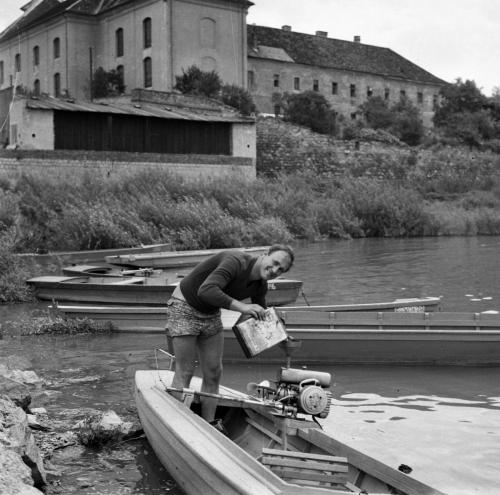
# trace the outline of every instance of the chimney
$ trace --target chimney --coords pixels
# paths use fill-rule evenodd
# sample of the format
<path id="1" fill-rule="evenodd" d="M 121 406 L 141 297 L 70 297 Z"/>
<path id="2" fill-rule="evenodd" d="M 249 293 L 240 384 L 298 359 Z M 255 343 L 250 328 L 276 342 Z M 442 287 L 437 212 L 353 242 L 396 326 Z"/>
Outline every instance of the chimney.
<path id="1" fill-rule="evenodd" d="M 288 31 L 288 32 L 292 30 L 291 26 L 289 25 L 283 25 L 282 28 L 283 31 Z"/>
<path id="2" fill-rule="evenodd" d="M 324 31 L 316 31 L 316 36 L 320 37 L 324 37 L 324 38 L 328 37 L 328 32 Z"/>
<path id="3" fill-rule="evenodd" d="M 362 36 L 356 35 L 354 37 L 354 42 L 357 43 L 361 43 L 361 37 Z"/>

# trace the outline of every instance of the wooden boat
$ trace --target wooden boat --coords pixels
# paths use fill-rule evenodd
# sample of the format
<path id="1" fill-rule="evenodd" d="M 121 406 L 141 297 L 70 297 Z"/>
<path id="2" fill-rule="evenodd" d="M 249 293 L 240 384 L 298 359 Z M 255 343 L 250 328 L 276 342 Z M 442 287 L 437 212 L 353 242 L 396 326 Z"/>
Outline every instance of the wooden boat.
<path id="1" fill-rule="evenodd" d="M 18 254 L 19 257 L 27 261 L 43 265 L 51 263 L 63 264 L 100 263 L 105 263 L 105 256 L 134 255 L 158 252 L 165 252 L 171 249 L 171 243 L 164 243 L 162 244 L 155 244 L 135 247 L 110 249 L 73 251 L 50 252 L 45 254 L 27 253 Z"/>
<path id="2" fill-rule="evenodd" d="M 182 391 L 182 402 L 170 395 L 173 372 L 166 370 L 138 370 L 135 376 L 135 399 L 140 420 L 148 440 L 159 459 L 187 495 L 271 495 L 341 495 L 357 493 L 415 495 L 443 495 L 440 491 L 355 448 L 337 440 L 322 429 L 317 418 L 324 418 L 330 401 L 324 372 L 311 384 L 297 383 L 293 376 L 305 371 L 286 368 L 280 371 L 281 379 L 274 388 L 252 384 L 252 389 L 261 391 L 262 397 L 251 396 L 225 387 L 219 387 L 217 417 L 221 418 L 228 435 L 222 433 L 198 416 L 200 396 L 207 395 L 200 391 L 200 380 L 194 377 L 188 390 Z M 288 395 L 277 403 L 278 390 Z"/>
<path id="3" fill-rule="evenodd" d="M 163 273 L 158 276 L 140 277 L 129 276 L 103 277 L 84 276 L 78 277 L 54 276 L 43 276 L 31 278 L 27 282 L 33 289 L 36 297 L 41 300 L 69 301 L 81 303 L 120 304 L 144 306 L 164 306 L 180 279 L 176 274 Z M 302 287 L 302 282 L 297 280 L 281 278 L 268 281 L 268 292 L 267 299 L 269 305 L 278 306 L 295 302 Z"/>
<path id="4" fill-rule="evenodd" d="M 420 313 L 373 312 L 342 312 L 288 311 L 287 307 L 278 308 L 278 313 L 284 321 L 289 337 L 302 342 L 296 354 L 305 363 L 435 365 L 500 365 L 500 314 L 440 312 Z M 79 306 L 58 305 L 57 312 L 67 318 L 88 318 L 101 322 L 110 322 L 115 330 L 124 332 L 163 333 L 166 325 L 166 312 L 164 307 L 149 308 L 145 307 Z M 232 329 L 241 314 L 230 311 L 223 311 L 224 336 L 224 359 L 229 362 L 247 361 Z M 253 358 L 253 362 L 282 363 L 282 353 L 276 346 Z"/>
<path id="5" fill-rule="evenodd" d="M 111 264 L 128 267 L 143 268 L 179 268 L 192 267 L 211 256 L 217 253 L 229 250 L 240 250 L 250 254 L 258 255 L 266 253 L 270 246 L 262 246 L 260 247 L 217 249 L 182 251 L 169 251 L 152 253 L 110 256 L 105 257 L 106 262 Z"/>
<path id="6" fill-rule="evenodd" d="M 405 312 L 428 312 L 441 310 L 441 297 L 424 297 L 422 298 L 414 298 L 396 299 L 392 301 L 367 303 L 336 304 L 330 305 L 287 306 L 287 311 L 316 311 L 327 312 L 350 311 L 382 311 Z"/>
<path id="7" fill-rule="evenodd" d="M 331 305 L 287 306 L 287 311 L 321 311 L 325 312 L 338 311 L 384 311 L 407 312 L 425 312 L 441 310 L 441 297 L 424 297 L 422 298 L 414 298 L 396 299 L 392 301 L 368 303 L 335 304 Z M 158 276 L 162 274 L 162 270 L 156 270 L 148 268 L 134 268 L 130 269 L 122 268 L 118 268 L 112 265 L 73 265 L 62 268 L 63 274 L 67 276 L 93 276 L 110 277 L 125 276 Z M 181 272 L 167 271 L 166 269 L 165 274 L 169 276 L 177 275 L 179 278 L 189 271 Z"/>

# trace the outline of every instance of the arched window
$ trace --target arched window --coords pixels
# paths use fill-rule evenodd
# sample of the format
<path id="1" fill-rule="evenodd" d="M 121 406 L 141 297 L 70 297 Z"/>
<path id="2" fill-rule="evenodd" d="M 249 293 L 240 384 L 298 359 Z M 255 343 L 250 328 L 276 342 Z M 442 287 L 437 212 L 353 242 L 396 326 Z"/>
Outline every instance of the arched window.
<path id="1" fill-rule="evenodd" d="M 152 45 L 152 23 L 151 18 L 148 17 L 143 20 L 143 48 L 150 48 Z"/>
<path id="2" fill-rule="evenodd" d="M 33 48 L 33 65 L 34 67 L 38 67 L 40 62 L 40 52 L 39 47 L 38 45 Z"/>
<path id="3" fill-rule="evenodd" d="M 115 33 L 116 51 L 116 57 L 122 57 L 124 54 L 124 43 L 123 30 L 122 28 L 118 28 Z"/>
<path id="4" fill-rule="evenodd" d="M 152 61 L 150 57 L 146 57 L 143 62 L 144 76 L 144 88 L 148 88 L 152 86 Z"/>
<path id="5" fill-rule="evenodd" d="M 0 61 L 0 85 L 3 85 L 4 81 L 4 61 Z"/>
<path id="6" fill-rule="evenodd" d="M 53 53 L 54 59 L 56 59 L 60 57 L 60 38 L 56 37 L 53 41 Z"/>
<path id="7" fill-rule="evenodd" d="M 55 73 L 54 76 L 54 95 L 55 97 L 59 97 L 61 94 L 60 78 L 60 74 L 59 73 Z"/>
<path id="8" fill-rule="evenodd" d="M 210 18 L 203 18 L 200 23 L 201 33 L 200 39 L 202 47 L 211 48 L 215 48 L 216 24 L 214 20 Z"/>
<path id="9" fill-rule="evenodd" d="M 40 94 L 40 80 L 38 79 L 37 78 L 34 82 L 33 89 L 33 93 L 35 96 L 39 96 Z"/>
<path id="10" fill-rule="evenodd" d="M 15 55 L 15 72 L 20 72 L 21 70 L 21 56 L 19 53 Z"/>

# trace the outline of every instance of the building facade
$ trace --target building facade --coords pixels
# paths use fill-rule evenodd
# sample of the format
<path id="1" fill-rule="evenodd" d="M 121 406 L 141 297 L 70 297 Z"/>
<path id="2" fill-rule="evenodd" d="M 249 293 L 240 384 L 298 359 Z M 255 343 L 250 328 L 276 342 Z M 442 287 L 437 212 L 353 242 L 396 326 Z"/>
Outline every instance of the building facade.
<path id="1" fill-rule="evenodd" d="M 172 91 L 176 76 L 193 64 L 205 70 L 215 70 L 225 82 L 242 86 L 246 84 L 247 71 L 246 42 L 246 12 L 251 3 L 246 0 L 34 0 L 23 7 L 24 14 L 0 35 L 0 90 L 9 87 L 22 88 L 35 95 L 67 96 L 91 99 L 91 76 L 99 66 L 107 71 L 116 70 L 121 74 L 127 91 L 137 88 L 165 91 Z"/>
<path id="2" fill-rule="evenodd" d="M 253 97 L 260 112 L 272 114 L 280 114 L 280 99 L 284 93 L 298 93 L 308 90 L 316 91 L 324 95 L 334 110 L 348 120 L 359 119 L 358 107 L 373 96 L 380 96 L 390 105 L 398 101 L 404 94 L 421 112 L 426 127 L 432 126 L 432 119 L 440 90 L 446 83 L 389 49 L 363 44 L 358 36 L 351 42 L 329 38 L 326 32 L 318 31 L 313 35 L 293 32 L 290 26 L 284 26 L 280 29 L 249 25 L 247 29 L 248 37 L 248 88 Z"/>

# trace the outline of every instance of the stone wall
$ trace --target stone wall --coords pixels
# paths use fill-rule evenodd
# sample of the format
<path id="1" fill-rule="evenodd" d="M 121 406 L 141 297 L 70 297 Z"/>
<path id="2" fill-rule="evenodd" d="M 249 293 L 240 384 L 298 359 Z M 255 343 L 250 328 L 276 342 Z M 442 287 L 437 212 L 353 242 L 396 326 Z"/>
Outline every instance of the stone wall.
<path id="1" fill-rule="evenodd" d="M 257 124 L 257 173 L 273 174 L 280 170 L 292 172 L 306 169 L 333 176 L 339 176 L 348 174 L 357 176 L 362 175 L 393 178 L 400 167 L 405 165 L 411 158 L 413 153 L 409 147 L 402 143 L 397 143 L 395 139 L 393 144 L 373 141 L 346 141 L 334 139 L 333 137 L 312 132 L 307 128 L 299 126 L 271 117 L 260 117 Z"/>
<path id="2" fill-rule="evenodd" d="M 254 161 L 250 158 L 204 155 L 170 155 L 139 153 L 107 152 L 95 152 L 36 150 L 0 150 L 0 175 L 17 176 L 23 173 L 40 172 L 44 174 L 59 176 L 63 174 L 75 175 L 75 173 L 88 172 L 110 177 L 115 174 L 132 173 L 142 170 L 160 170 L 179 174 L 189 179 L 224 177 L 234 176 L 252 180 L 256 175 Z"/>

